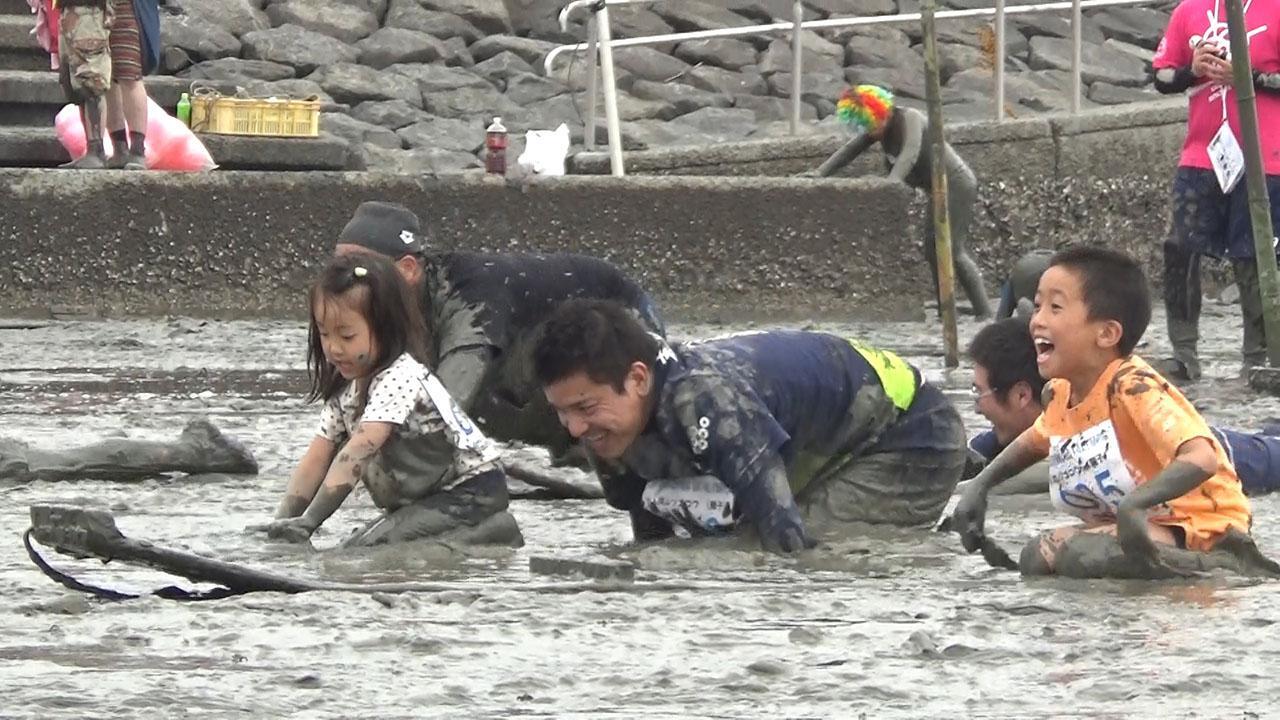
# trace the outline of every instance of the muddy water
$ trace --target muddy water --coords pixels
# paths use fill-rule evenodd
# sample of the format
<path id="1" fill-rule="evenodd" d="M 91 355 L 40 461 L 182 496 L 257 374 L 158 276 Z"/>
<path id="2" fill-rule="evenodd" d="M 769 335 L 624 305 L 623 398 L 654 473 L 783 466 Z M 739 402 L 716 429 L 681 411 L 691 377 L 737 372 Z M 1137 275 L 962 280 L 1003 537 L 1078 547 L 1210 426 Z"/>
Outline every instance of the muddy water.
<path id="1" fill-rule="evenodd" d="M 5 679 L 2 717 L 692 717 L 940 717 L 1150 716 L 1155 705 L 1166 716 L 1236 717 L 1272 708 L 1277 586 L 1225 579 L 1185 583 L 1023 581 L 961 553 L 953 536 L 873 529 L 798 559 L 773 558 L 726 541 L 630 549 L 627 522 L 597 501 L 517 502 L 513 508 L 529 541 L 525 548 L 462 558 L 441 547 L 319 552 L 265 543 L 242 528 L 270 517 L 285 478 L 315 425 L 316 410 L 301 403 L 303 331 L 295 323 L 200 323 L 183 320 L 60 324 L 32 330 L 0 330 L 0 433 L 56 448 L 123 431 L 138 437 L 170 437 L 191 417 L 203 414 L 253 447 L 263 468 L 260 478 L 178 478 L 135 483 L 41 483 L 0 489 L 0 583 L 9 599 L 0 615 L 0 671 Z M 459 583 L 456 593 L 397 597 L 389 608 L 371 597 L 321 592 L 295 597 L 266 594 L 188 605 L 156 599 L 105 604 L 63 591 L 31 566 L 19 544 L 30 503 L 55 501 L 109 506 L 127 534 L 282 571 L 345 581 L 418 579 Z M 1210 305 L 1204 325 L 1210 377 L 1192 393 L 1211 420 L 1246 429 L 1280 413 L 1280 401 L 1254 396 L 1237 380 L 1239 328 L 1236 308 Z M 701 587 L 687 590 L 567 594 L 527 591 L 529 556 L 584 557 L 603 554 L 638 562 L 637 588 L 654 581 L 688 581 Z M 905 351 L 956 398 L 971 429 L 980 427 L 967 396 L 968 374 L 943 372 L 934 324 L 820 325 Z M 999 499 L 989 518 L 991 532 L 1012 549 L 1038 529 L 1060 522 L 1040 498 Z M 55 563 L 88 579 L 120 588 L 151 588 L 171 580 L 153 572 L 56 556 Z M 376 513 L 363 495 L 337 513 L 316 538 L 323 549 Z M 1264 548 L 1280 553 L 1280 500 L 1256 501 L 1256 532 Z M 675 326 L 676 336 L 705 336 L 738 328 Z M 1166 348 L 1159 318 L 1144 353 L 1154 358 Z"/>

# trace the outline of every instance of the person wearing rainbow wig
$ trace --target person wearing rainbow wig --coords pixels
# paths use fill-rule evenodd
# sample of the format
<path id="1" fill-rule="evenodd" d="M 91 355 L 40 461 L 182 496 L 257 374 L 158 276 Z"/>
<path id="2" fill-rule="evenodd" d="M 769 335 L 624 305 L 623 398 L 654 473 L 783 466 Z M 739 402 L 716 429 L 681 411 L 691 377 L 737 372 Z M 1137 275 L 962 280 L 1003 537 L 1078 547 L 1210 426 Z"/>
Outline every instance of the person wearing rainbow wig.
<path id="1" fill-rule="evenodd" d="M 893 95 L 886 89 L 872 85 L 857 85 L 846 90 L 838 101 L 836 113 L 839 120 L 855 131 L 856 135 L 815 170 L 803 174 L 812 177 L 827 177 L 849 164 L 874 143 L 880 143 L 885 155 L 888 177 L 929 193 L 931 189 L 934 154 L 927 140 L 928 121 L 925 115 L 914 109 L 896 106 Z M 991 308 L 978 266 L 967 252 L 966 245 L 977 195 L 977 181 L 972 171 L 948 143 L 941 159 L 946 168 L 953 258 L 959 280 L 977 316 L 982 319 L 991 316 Z M 934 225 L 932 203 L 929 202 L 924 230 L 924 249 L 937 293 L 937 264 L 933 233 Z"/>

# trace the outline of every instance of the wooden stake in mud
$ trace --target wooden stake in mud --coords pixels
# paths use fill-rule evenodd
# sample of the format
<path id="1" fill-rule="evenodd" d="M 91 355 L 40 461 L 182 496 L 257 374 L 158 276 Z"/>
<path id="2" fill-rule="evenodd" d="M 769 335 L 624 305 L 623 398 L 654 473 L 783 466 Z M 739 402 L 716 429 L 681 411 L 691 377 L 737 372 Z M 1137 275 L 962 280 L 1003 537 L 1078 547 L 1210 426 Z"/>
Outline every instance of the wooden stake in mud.
<path id="1" fill-rule="evenodd" d="M 954 287 L 954 269 L 951 245 L 946 167 L 943 161 L 945 144 L 940 92 L 940 81 L 935 21 L 936 0 L 925 0 L 921 9 L 923 29 L 929 130 L 928 141 L 932 147 L 932 196 L 939 295 L 939 311 L 942 319 L 946 367 L 951 368 L 959 366 L 958 336 Z"/>
<path id="2" fill-rule="evenodd" d="M 1274 243 L 1275 234 L 1272 224 L 1261 148 L 1245 15 L 1241 0 L 1226 0 L 1234 85 L 1241 131 L 1248 199 L 1251 217 L 1269 363 L 1274 368 L 1280 368 L 1280 279 L 1277 272 Z"/>

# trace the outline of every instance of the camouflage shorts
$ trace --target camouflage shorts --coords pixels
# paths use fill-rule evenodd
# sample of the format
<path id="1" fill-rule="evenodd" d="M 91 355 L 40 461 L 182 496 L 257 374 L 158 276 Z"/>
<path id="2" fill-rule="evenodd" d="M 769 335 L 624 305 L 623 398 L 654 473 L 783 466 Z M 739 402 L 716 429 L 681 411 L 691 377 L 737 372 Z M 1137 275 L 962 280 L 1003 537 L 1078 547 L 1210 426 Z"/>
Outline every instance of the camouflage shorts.
<path id="1" fill-rule="evenodd" d="M 101 7 L 69 6 L 61 9 L 59 35 L 59 51 L 64 89 L 73 101 L 78 101 L 85 96 L 100 97 L 109 89 L 112 75 L 110 48 L 110 17 Z"/>

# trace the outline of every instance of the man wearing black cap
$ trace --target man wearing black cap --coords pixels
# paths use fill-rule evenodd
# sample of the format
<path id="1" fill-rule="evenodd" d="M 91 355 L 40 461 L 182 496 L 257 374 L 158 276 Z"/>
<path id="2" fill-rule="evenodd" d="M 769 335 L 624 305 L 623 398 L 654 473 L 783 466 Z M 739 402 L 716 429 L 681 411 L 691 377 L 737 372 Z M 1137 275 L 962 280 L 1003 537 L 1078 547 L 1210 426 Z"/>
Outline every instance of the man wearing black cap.
<path id="1" fill-rule="evenodd" d="M 665 337 L 665 329 L 653 301 L 641 287 L 608 262 L 575 254 L 487 254 L 463 251 L 431 252 L 416 215 L 402 205 L 380 202 L 362 203 L 340 235 L 334 253 L 372 252 L 391 257 L 404 280 L 419 289 L 438 376 L 465 412 L 479 423 L 488 437 L 505 441 L 516 440 L 547 447 L 555 458 L 563 455 L 573 442 L 558 420 L 534 376 L 529 362 L 539 323 L 562 301 L 573 298 L 613 300 L 631 311 L 649 331 Z"/>

